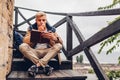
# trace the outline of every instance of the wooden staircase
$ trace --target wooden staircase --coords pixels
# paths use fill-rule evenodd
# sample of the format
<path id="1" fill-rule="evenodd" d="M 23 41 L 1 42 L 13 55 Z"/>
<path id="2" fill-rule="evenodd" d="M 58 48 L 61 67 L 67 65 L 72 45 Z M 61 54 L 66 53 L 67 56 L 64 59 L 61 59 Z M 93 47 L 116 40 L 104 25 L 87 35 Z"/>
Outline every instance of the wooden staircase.
<path id="1" fill-rule="evenodd" d="M 12 71 L 10 75 L 8 76 L 7 80 L 86 80 L 87 77 L 83 75 L 76 71 L 70 70 L 57 70 L 53 71 L 53 73 L 49 76 L 47 76 L 43 74 L 36 75 L 35 78 L 29 77 L 28 76 L 27 72 L 25 71 Z"/>
<path id="2" fill-rule="evenodd" d="M 12 70 L 15 71 L 27 71 L 28 68 L 32 65 L 34 64 L 28 60 L 20 59 L 15 59 L 14 57 L 12 65 Z M 61 62 L 61 65 L 59 65 L 58 61 L 56 59 L 52 59 L 48 64 L 53 67 L 54 67 L 54 70 L 59 70 L 60 69 L 61 70 L 66 69 L 70 69 L 73 67 L 69 65 L 73 63 L 69 60 L 65 60 Z"/>
<path id="3" fill-rule="evenodd" d="M 25 59 L 18 57 L 20 58 L 16 57 L 18 58 L 13 58 L 11 73 L 7 76 L 7 80 L 86 80 L 87 77 L 82 75 L 82 74 L 76 71 L 73 71 L 72 68 L 72 62 L 70 60 L 66 60 L 62 61 L 61 65 L 59 65 L 58 61 L 56 59 L 52 59 L 48 64 L 53 67 L 54 67 L 53 73 L 49 76 L 47 76 L 44 74 L 39 74 L 34 77 L 36 78 L 30 77 L 28 77 L 27 71 L 30 66 L 34 64 L 33 63 L 27 59 Z"/>

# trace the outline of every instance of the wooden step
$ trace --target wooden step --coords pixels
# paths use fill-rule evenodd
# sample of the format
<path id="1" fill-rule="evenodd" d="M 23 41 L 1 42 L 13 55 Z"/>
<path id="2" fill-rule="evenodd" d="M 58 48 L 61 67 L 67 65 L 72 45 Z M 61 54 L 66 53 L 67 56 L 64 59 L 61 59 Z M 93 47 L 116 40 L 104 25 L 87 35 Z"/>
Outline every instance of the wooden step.
<path id="1" fill-rule="evenodd" d="M 23 56 L 23 54 L 18 50 L 14 49 L 13 52 L 13 58 L 22 58 Z"/>
<path id="2" fill-rule="evenodd" d="M 46 74 L 39 74 L 34 77 L 36 78 L 30 77 L 28 77 L 28 75 L 26 71 L 12 71 L 11 73 L 7 78 L 7 80 L 86 80 L 87 76 L 83 75 L 81 75 L 83 74 L 78 71 L 72 70 L 54 70 L 52 74 L 49 76 L 44 75 Z"/>
<path id="3" fill-rule="evenodd" d="M 14 58 L 13 60 L 12 67 L 12 71 L 27 71 L 30 66 L 34 64 L 30 61 L 25 59 L 25 60 L 22 58 Z M 56 59 L 52 59 L 48 64 L 53 67 L 54 67 L 55 70 L 61 69 L 59 70 L 68 69 L 72 69 L 72 65 L 71 67 L 72 63 L 70 60 L 63 60 L 60 66 L 58 62 Z"/>

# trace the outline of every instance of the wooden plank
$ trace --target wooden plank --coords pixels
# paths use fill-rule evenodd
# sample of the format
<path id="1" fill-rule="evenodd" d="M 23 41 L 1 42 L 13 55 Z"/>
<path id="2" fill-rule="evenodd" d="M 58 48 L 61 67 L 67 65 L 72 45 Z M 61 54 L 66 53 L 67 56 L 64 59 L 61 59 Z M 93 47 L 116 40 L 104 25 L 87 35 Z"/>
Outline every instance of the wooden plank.
<path id="1" fill-rule="evenodd" d="M 84 50 L 84 46 L 81 44 L 75 47 L 75 48 L 68 52 L 67 57 L 70 57 L 74 55 L 79 53 L 80 52 Z"/>
<path id="2" fill-rule="evenodd" d="M 93 53 L 91 49 L 90 49 L 85 46 L 84 48 L 83 45 L 82 45 L 80 49 L 78 47 L 71 51 L 75 51 L 76 52 L 81 49 L 82 51 L 83 49 L 87 57 L 90 62 L 90 63 L 94 70 L 97 76 L 100 80 L 102 79 L 105 80 L 103 79 L 107 80 L 108 80 L 107 76 L 106 76 L 104 71 L 102 69 L 99 63 Z M 75 23 L 72 22 L 72 20 L 68 19 L 69 23 L 70 21 L 71 27 L 75 30 L 73 31 L 77 33 L 76 34 L 80 43 L 83 44 L 83 40 L 84 41 L 85 41 L 84 37 L 83 37 L 78 28 L 75 24 Z M 68 54 L 69 55 L 70 55 L 69 51 Z M 72 54 L 73 54 L 73 53 L 72 52 Z M 69 57 L 69 56 L 68 55 L 68 57 Z"/>
<path id="3" fill-rule="evenodd" d="M 107 27 L 95 34 L 94 35 L 84 42 L 84 46 L 88 46 L 89 47 L 94 45 L 109 37 L 115 34 L 120 32 L 120 20 L 117 20 L 117 21 Z"/>
<path id="4" fill-rule="evenodd" d="M 117 20 L 117 21 L 103 29 L 97 33 L 95 34 L 91 37 L 85 41 L 80 45 L 74 48 L 72 51 L 68 52 L 68 57 L 72 56 L 82 51 L 84 48 L 93 46 L 94 45 L 109 37 L 115 34 L 120 32 L 120 25 L 119 27 L 120 23 L 120 20 Z"/>
<path id="5" fill-rule="evenodd" d="M 75 23 L 74 21 L 69 18 L 67 18 L 68 23 L 69 21 L 70 26 L 74 32 L 80 44 L 83 42 L 83 38 L 85 41 L 85 39 L 82 34 L 78 27 Z"/>
<path id="6" fill-rule="evenodd" d="M 15 6 L 15 8 L 24 9 L 25 10 L 34 11 L 37 12 L 41 10 L 38 10 L 32 9 L 20 7 Z"/>
<path id="7" fill-rule="evenodd" d="M 42 80 L 56 80 L 57 78 L 54 71 L 53 71 L 51 75 L 49 76 L 44 75 L 46 74 L 40 74 Z"/>
<path id="8" fill-rule="evenodd" d="M 71 76 L 76 76 L 74 77 L 79 76 L 81 75 L 76 71 L 72 70 L 71 70 L 65 70 L 63 71 Z"/>
<path id="9" fill-rule="evenodd" d="M 41 11 L 46 13 L 49 14 L 60 15 L 64 16 L 68 15 L 65 13 L 55 12 L 43 11 Z M 26 10 L 38 12 L 42 10 L 29 9 L 29 8 L 17 7 L 17 8 Z M 16 6 L 15 5 L 15 7 L 16 7 Z"/>
<path id="10" fill-rule="evenodd" d="M 35 15 L 27 19 L 25 20 L 27 21 L 24 21 L 14 26 L 17 27 L 18 27 L 28 22 L 29 22 L 35 18 Z M 16 17 L 15 18 L 16 20 Z"/>
<path id="11" fill-rule="evenodd" d="M 66 78 L 65 77 L 65 75 L 64 75 L 59 71 L 61 70 L 56 70 L 55 73 L 56 77 L 62 79 Z"/>
<path id="12" fill-rule="evenodd" d="M 8 76 L 7 80 L 85 80 L 87 76 L 80 75 L 77 71 L 69 70 L 57 70 L 53 71 L 53 73 L 49 76 L 45 76 L 47 75 L 40 73 L 42 74 L 38 74 L 34 77 L 36 78 L 28 77 L 27 72 L 17 71 L 12 71 L 12 73 Z"/>
<path id="13" fill-rule="evenodd" d="M 65 50 L 69 51 L 72 50 L 72 27 L 71 29 L 70 25 L 68 21 L 66 25 L 67 25 L 66 33 L 67 31 L 67 39 L 66 37 L 67 43 L 66 41 L 67 49 Z M 72 18 L 73 17 L 69 16 L 66 18 L 72 19 Z M 69 19 L 67 19 L 67 20 L 68 20 Z"/>
<path id="14" fill-rule="evenodd" d="M 77 13 L 66 13 L 54 12 L 42 11 L 49 14 L 59 15 L 66 16 L 66 15 L 73 16 L 99 16 L 112 15 L 120 15 L 120 8 L 115 9 L 108 10 L 94 11 L 87 12 Z M 30 8 L 17 7 L 17 8 L 31 11 L 34 11 L 37 12 L 42 10 L 28 9 Z"/>
<path id="15" fill-rule="evenodd" d="M 52 26 L 56 28 L 61 25 L 65 23 L 66 21 L 66 17 L 65 17 L 59 21 L 55 24 Z"/>
<path id="16" fill-rule="evenodd" d="M 83 45 L 82 44 L 84 39 L 85 41 L 85 39 L 77 26 L 74 22 L 75 21 L 70 20 L 72 19 L 67 18 L 67 20 L 69 23 L 72 29 L 77 37 L 78 40 L 81 45 L 79 45 L 70 51 L 68 52 L 67 57 L 69 57 L 73 56 L 73 55 L 78 53 L 82 51 L 83 49 Z M 82 47 L 77 47 L 80 46 Z M 79 51 L 78 52 L 78 50 L 79 50 Z"/>
<path id="17" fill-rule="evenodd" d="M 59 72 L 65 77 L 63 78 L 70 79 L 71 79 L 71 76 L 68 74 L 63 71 L 65 70 L 59 70 Z"/>
<path id="18" fill-rule="evenodd" d="M 108 10 L 94 11 L 87 12 L 75 13 L 68 13 L 68 15 L 73 16 L 102 16 L 115 15 L 120 15 L 120 8 L 115 9 Z"/>
<path id="19" fill-rule="evenodd" d="M 96 58 L 91 49 L 88 49 L 88 48 L 84 48 L 84 51 L 89 61 L 90 61 L 90 63 L 94 70 L 97 76 L 99 79 L 103 80 L 103 79 L 109 80 L 107 78 L 104 71 L 102 70 L 101 66 Z M 77 50 L 77 47 L 76 50 Z M 103 76 L 101 77 L 101 76 Z M 102 78 L 102 79 L 101 78 Z"/>
<path id="20" fill-rule="evenodd" d="M 13 9 L 15 10 L 15 28 L 18 28 L 16 26 L 18 23 L 18 8 Z"/>
<path id="21" fill-rule="evenodd" d="M 72 32 L 72 28 L 70 26 L 69 22 L 67 22 L 67 27 L 66 32 L 67 36 L 66 41 L 66 47 L 67 45 L 66 49 L 68 53 L 70 50 L 72 50 L 73 44 L 72 45 L 73 42 L 72 37 L 73 39 Z M 72 16 L 67 16 L 67 21 L 69 17 L 70 20 L 71 18 L 72 20 Z M 72 62 L 72 57 L 70 57 L 68 58 L 67 56 L 68 60 L 71 60 Z"/>
<path id="22" fill-rule="evenodd" d="M 72 28 L 70 27 L 70 23 L 67 21 L 67 29 L 66 29 L 67 31 L 66 31 L 67 32 L 67 39 L 66 40 L 67 42 L 66 42 L 67 48 L 66 49 L 68 53 L 70 50 L 72 50 L 73 44 L 72 43 L 73 41 L 72 38 L 74 37 L 72 36 Z M 67 18 L 71 19 L 72 20 L 72 16 L 67 16 Z M 68 60 L 71 60 L 72 61 L 72 57 L 69 57 L 69 58 L 67 56 Z M 67 19 L 68 20 L 68 19 Z"/>
<path id="23" fill-rule="evenodd" d="M 105 72 L 102 68 L 94 54 L 91 49 L 85 48 L 84 51 L 88 59 L 89 60 L 92 67 L 94 71 L 99 79 L 100 80 L 109 80 L 106 74 L 105 73 Z"/>
<path id="24" fill-rule="evenodd" d="M 12 71 L 8 77 L 9 78 L 17 78 L 18 74 L 17 76 L 18 72 L 16 71 Z"/>
<path id="25" fill-rule="evenodd" d="M 71 78 L 78 79 L 84 79 L 82 78 L 86 79 L 87 77 L 83 75 L 79 74 L 80 73 L 74 70 L 64 70 L 65 73 L 71 76 Z"/>
<path id="26" fill-rule="evenodd" d="M 63 46 L 62 50 L 66 57 L 67 57 L 68 52 L 66 51 L 64 45 Z"/>
<path id="27" fill-rule="evenodd" d="M 22 71 L 12 71 L 8 77 L 7 76 L 6 80 L 34 80 L 34 78 L 28 76 L 27 70 L 26 72 Z"/>
<path id="28" fill-rule="evenodd" d="M 76 71 L 81 75 L 83 75 L 87 73 L 87 71 L 83 69 L 75 69 L 75 71 Z"/>
<path id="29" fill-rule="evenodd" d="M 20 71 L 18 71 L 17 74 L 17 78 L 29 78 L 28 75 L 27 70 L 26 72 Z"/>
<path id="30" fill-rule="evenodd" d="M 18 12 L 23 19 L 29 24 L 27 25 L 31 25 L 32 24 L 28 21 L 27 20 L 19 10 L 18 8 Z"/>

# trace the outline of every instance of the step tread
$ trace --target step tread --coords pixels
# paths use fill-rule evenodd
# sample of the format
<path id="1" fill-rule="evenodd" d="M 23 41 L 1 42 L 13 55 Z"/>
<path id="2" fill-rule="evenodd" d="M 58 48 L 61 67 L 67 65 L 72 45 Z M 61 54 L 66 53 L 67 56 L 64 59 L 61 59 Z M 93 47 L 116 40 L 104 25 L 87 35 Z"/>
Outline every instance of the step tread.
<path id="1" fill-rule="evenodd" d="M 27 71 L 30 66 L 34 64 L 32 62 L 28 60 L 24 60 L 23 58 L 14 58 L 13 61 L 12 66 L 12 70 L 15 71 Z M 72 63 L 70 60 L 62 60 L 61 65 L 59 65 L 58 61 L 55 59 L 54 59 L 50 60 L 50 62 L 48 64 L 53 67 L 54 67 L 55 70 L 62 69 L 72 69 L 72 66 L 69 66 L 73 64 Z"/>
<path id="2" fill-rule="evenodd" d="M 31 79 L 34 80 L 38 80 L 40 78 L 42 80 L 63 80 L 61 79 L 65 80 L 68 79 L 66 80 L 70 79 L 70 80 L 74 79 L 78 80 L 76 79 L 80 80 L 84 80 L 88 77 L 84 75 L 81 75 L 83 74 L 79 72 L 74 70 L 54 70 L 52 74 L 49 76 L 47 76 L 43 74 L 39 74 L 35 76 L 36 77 Z M 22 79 L 26 80 L 30 80 L 31 78 L 32 77 L 28 77 L 27 71 L 12 71 L 11 73 L 7 78 L 7 80 L 12 80 L 21 79 L 22 80 Z"/>
<path id="3" fill-rule="evenodd" d="M 19 62 L 23 61 L 24 62 L 25 61 L 24 58 L 15 58 L 14 57 L 13 62 L 17 62 L 15 61 Z M 72 62 L 69 60 L 63 59 L 65 60 L 60 60 L 63 62 Z M 55 59 L 51 59 L 51 61 L 58 61 Z"/>

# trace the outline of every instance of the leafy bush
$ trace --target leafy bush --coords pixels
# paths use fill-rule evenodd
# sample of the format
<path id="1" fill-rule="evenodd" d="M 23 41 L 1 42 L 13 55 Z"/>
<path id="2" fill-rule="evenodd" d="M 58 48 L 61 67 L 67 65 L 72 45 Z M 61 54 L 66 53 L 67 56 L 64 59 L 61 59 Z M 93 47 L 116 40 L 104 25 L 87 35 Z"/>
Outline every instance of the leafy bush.
<path id="1" fill-rule="evenodd" d="M 111 80 L 120 78 L 120 71 L 110 71 L 106 73 L 108 74 L 107 75 L 109 78 Z"/>
<path id="2" fill-rule="evenodd" d="M 94 72 L 94 70 L 93 69 L 90 69 L 89 68 L 88 73 L 93 74 Z"/>

